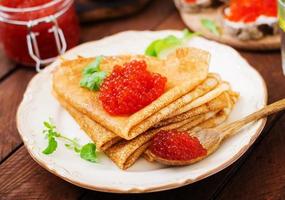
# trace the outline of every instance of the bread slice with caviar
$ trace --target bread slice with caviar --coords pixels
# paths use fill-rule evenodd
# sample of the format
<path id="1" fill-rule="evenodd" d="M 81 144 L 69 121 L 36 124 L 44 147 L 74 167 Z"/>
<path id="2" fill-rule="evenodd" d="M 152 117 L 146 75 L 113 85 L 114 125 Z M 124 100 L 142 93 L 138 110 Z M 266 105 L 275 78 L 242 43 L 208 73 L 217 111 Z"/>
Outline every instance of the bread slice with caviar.
<path id="1" fill-rule="evenodd" d="M 243 1 L 231 0 L 228 7 L 224 7 L 221 11 L 224 33 L 228 34 L 241 40 L 255 40 L 274 35 L 278 33 L 277 5 L 277 1 L 267 0 L 260 1 L 252 0 L 241 0 Z"/>

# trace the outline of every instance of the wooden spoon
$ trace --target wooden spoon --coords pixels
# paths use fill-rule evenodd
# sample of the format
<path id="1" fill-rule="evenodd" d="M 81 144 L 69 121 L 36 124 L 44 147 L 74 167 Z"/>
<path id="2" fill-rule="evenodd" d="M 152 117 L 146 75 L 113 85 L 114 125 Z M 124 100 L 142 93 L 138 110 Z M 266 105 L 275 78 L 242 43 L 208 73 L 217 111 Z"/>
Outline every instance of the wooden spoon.
<path id="1" fill-rule="evenodd" d="M 211 129 L 203 129 L 199 131 L 190 133 L 190 135 L 197 138 L 200 142 L 203 147 L 207 150 L 207 154 L 201 157 L 196 158 L 191 160 L 181 161 L 183 160 L 170 160 L 158 157 L 150 152 L 150 156 L 155 160 L 163 164 L 170 165 L 188 165 L 199 161 L 205 158 L 217 150 L 221 144 L 222 141 L 226 138 L 237 133 L 242 127 L 251 122 L 258 120 L 267 116 L 285 109 L 285 99 L 276 102 L 272 104 L 267 106 L 260 110 L 252 114 L 251 114 L 244 118 L 235 122 L 225 125 L 221 125 L 215 128 Z"/>

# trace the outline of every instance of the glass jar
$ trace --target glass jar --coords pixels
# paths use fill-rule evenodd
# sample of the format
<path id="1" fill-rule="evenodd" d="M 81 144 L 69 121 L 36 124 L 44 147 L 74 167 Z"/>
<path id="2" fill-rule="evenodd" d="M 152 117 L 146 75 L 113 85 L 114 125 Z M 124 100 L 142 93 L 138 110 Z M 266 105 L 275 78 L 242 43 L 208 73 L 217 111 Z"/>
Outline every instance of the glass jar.
<path id="1" fill-rule="evenodd" d="M 17 5 L 17 8 L 4 6 L 6 4 L 0 3 L 0 38 L 5 52 L 8 57 L 18 63 L 29 66 L 36 66 L 38 72 L 40 70 L 40 66 L 47 64 L 54 60 L 57 56 L 63 53 L 68 49 L 75 46 L 79 40 L 79 27 L 77 18 L 74 7 L 73 0 L 45 0 L 45 3 L 36 6 L 19 8 L 21 6 Z M 33 3 L 38 2 L 36 1 L 42 2 L 42 0 L 34 0 Z M 25 1 L 20 0 L 20 3 Z"/>

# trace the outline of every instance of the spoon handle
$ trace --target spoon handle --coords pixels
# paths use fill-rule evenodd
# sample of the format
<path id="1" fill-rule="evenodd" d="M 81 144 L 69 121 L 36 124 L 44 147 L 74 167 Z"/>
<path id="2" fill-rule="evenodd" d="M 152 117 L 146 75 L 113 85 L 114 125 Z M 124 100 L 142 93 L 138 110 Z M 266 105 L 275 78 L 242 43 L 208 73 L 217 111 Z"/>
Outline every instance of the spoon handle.
<path id="1" fill-rule="evenodd" d="M 218 127 L 217 128 L 222 134 L 223 132 L 223 136 L 226 137 L 235 133 L 239 130 L 244 126 L 249 123 L 253 121 L 255 121 L 270 115 L 277 112 L 281 111 L 285 109 L 285 98 L 267 106 L 256 112 L 249 115 L 242 119 L 232 123 Z"/>

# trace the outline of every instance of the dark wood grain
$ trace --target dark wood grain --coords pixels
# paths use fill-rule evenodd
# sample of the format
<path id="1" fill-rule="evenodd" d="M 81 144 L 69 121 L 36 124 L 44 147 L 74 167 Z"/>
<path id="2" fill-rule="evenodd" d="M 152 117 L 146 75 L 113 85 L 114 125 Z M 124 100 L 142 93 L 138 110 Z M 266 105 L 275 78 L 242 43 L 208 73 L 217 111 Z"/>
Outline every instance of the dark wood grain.
<path id="1" fill-rule="evenodd" d="M 124 195 L 110 194 L 86 190 L 72 185 L 49 173 L 32 160 L 23 146 L 16 129 L 15 120 L 15 113 L 24 91 L 27 83 L 35 73 L 31 70 L 21 69 L 16 69 L 14 65 L 4 57 L 0 64 L 0 157 L 2 161 L 0 167 L 0 199 L 114 199 L 195 199 L 200 200 L 213 198 L 220 199 L 280 199 L 284 198 L 284 188 L 285 182 L 284 177 L 284 148 L 282 148 L 282 142 L 284 145 L 284 134 L 282 135 L 284 128 L 284 117 L 274 117 L 270 119 L 262 136 L 258 142 L 253 146 L 249 152 L 233 165 L 219 173 L 197 183 L 177 189 L 163 192 L 139 195 Z M 84 42 L 98 39 L 121 31 L 130 30 L 142 30 L 183 29 L 185 26 L 181 20 L 173 4 L 172 0 L 155 0 L 138 14 L 128 17 L 107 21 L 86 24 L 82 24 L 82 41 Z M 269 91 L 269 101 L 272 102 L 285 96 L 285 79 L 281 72 L 281 64 L 280 51 L 259 53 L 251 52 L 241 52 L 244 57 L 263 75 L 267 83 Z M 280 161 L 277 160 L 279 156 L 283 157 Z M 241 195 L 241 194 L 243 190 L 247 191 Z M 259 175 L 263 176 L 260 180 Z"/>
<path id="2" fill-rule="evenodd" d="M 282 97 L 285 98 L 285 77 L 282 72 L 281 61 L 281 56 L 280 51 L 271 51 L 267 52 L 241 52 L 241 55 L 245 57 L 249 63 L 253 66 L 260 72 L 264 79 L 266 83 L 268 89 L 269 103 L 276 101 L 282 98 Z"/>
<path id="3" fill-rule="evenodd" d="M 2 47 L 0 47 L 0 61 L 1 59 L 0 66 L 0 82 L 8 75 L 12 72 L 13 72 L 16 67 L 16 66 L 13 62 L 6 58 L 4 51 Z"/>
<path id="4" fill-rule="evenodd" d="M 127 17 L 116 19 L 111 21 L 107 21 L 99 23 L 86 24 L 82 28 L 82 40 L 83 42 L 100 39 L 100 38 L 105 37 L 109 35 L 123 31 L 132 30 L 146 30 L 153 29 L 159 25 L 163 21 L 172 13 L 176 10 L 172 1 L 173 0 L 156 0 L 151 3 L 144 9 L 140 12 L 134 15 Z"/>
<path id="5" fill-rule="evenodd" d="M 30 165 L 27 164 L 25 170 L 20 170 L 20 164 L 16 171 L 11 171 L 11 173 L 15 173 L 12 179 L 17 181 L 23 179 L 20 177 L 26 177 L 25 174 L 27 170 L 33 172 L 29 178 L 32 178 L 32 174 L 37 170 L 42 169 L 28 157 L 26 152 L 21 146 L 22 142 L 16 129 L 15 118 L 16 110 L 24 92 L 26 85 L 34 74 L 32 70 L 19 69 L 6 80 L 0 84 L 0 104 L 6 106 L 0 107 L 0 135 L 5 139 L 0 140 L 0 158 L 2 159 L 9 155 L 10 155 L 9 162 L 13 163 L 13 162 L 17 163 L 19 159 L 23 159 L 23 162 L 34 163 Z M 102 22 L 101 24 L 85 25 L 82 29 L 82 35 L 83 41 L 87 41 L 99 39 L 104 36 L 124 30 L 135 29 L 152 29 L 174 11 L 175 9 L 171 0 L 166 1 L 162 0 L 157 0 L 152 5 L 152 7 L 147 7 L 143 13 L 138 14 L 135 18 L 131 17 L 118 19 L 111 21 Z M 30 180 L 35 180 L 23 187 L 13 187 L 15 185 L 6 183 L 5 177 L 0 177 L 1 184 L 6 186 L 5 192 L 5 197 L 12 200 L 17 194 L 21 194 L 22 199 L 29 199 L 28 197 L 30 193 L 34 195 L 34 197 L 45 197 L 46 194 L 57 192 L 53 187 L 41 186 L 47 183 L 61 185 L 66 182 L 64 182 L 48 172 L 45 172 L 45 179 L 36 178 Z M 72 196 L 74 188 L 64 186 L 66 193 Z M 152 9 L 158 9 L 160 6 L 161 12 L 154 14 Z M 153 18 L 146 23 L 145 18 Z M 7 167 L 3 167 L 3 171 L 9 171 Z M 20 149 L 15 153 L 12 151 L 18 148 Z M 7 160 L 1 166 L 6 166 Z M 164 4 L 161 2 L 167 2 Z"/>
<path id="6" fill-rule="evenodd" d="M 3 81 L 0 85 L 0 138 L 1 136 L 0 145 L 0 162 L 4 158 L 18 146 L 22 143 L 16 127 L 16 113 L 18 105 L 21 100 L 27 84 L 32 77 L 36 73 L 32 70 L 26 69 L 19 69 L 7 79 Z"/>
<path id="7" fill-rule="evenodd" d="M 31 200 L 35 199 L 58 200 L 56 199 L 65 200 L 70 200 L 77 199 L 81 195 L 84 190 L 80 188 L 68 183 L 61 179 L 57 177 L 52 175 L 47 171 L 38 165 L 29 155 L 26 149 L 22 146 L 19 150 L 6 160 L 0 167 L 0 200 L 20 200 L 24 199 Z"/>
<path id="8" fill-rule="evenodd" d="M 249 200 L 253 199 L 257 200 L 261 199 L 276 200 L 280 200 L 285 199 L 285 165 L 284 167 L 285 159 L 285 150 L 284 146 L 285 142 L 285 136 L 284 132 L 285 128 L 285 114 L 283 116 L 267 137 L 265 141 L 264 139 L 258 147 L 256 147 L 254 153 L 250 155 L 246 162 L 239 171 L 237 175 L 232 178 L 228 185 L 224 189 L 221 193 L 218 199 L 225 200 L 231 199 L 233 200 L 237 199 Z"/>
<path id="9" fill-rule="evenodd" d="M 77 0 L 77 5 L 76 5 L 80 20 L 83 21 L 88 21 L 88 22 L 92 21 L 96 21 L 106 19 L 116 18 L 122 16 L 127 16 L 134 13 L 138 12 L 141 9 L 148 3 L 151 1 L 149 0 L 131 0 L 109 1 L 104 1 L 84 0 Z"/>

